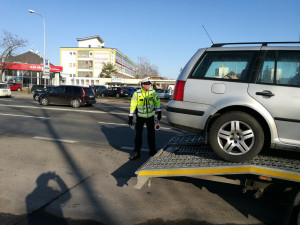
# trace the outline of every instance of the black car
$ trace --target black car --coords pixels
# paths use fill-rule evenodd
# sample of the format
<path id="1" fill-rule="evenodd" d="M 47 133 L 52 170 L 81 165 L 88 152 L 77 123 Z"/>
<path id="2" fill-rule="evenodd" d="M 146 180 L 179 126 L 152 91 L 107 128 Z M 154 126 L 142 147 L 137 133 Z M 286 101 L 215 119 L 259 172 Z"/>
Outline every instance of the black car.
<path id="1" fill-rule="evenodd" d="M 31 88 L 31 93 L 33 93 L 35 91 L 40 91 L 44 90 L 45 86 L 43 85 L 33 85 Z"/>
<path id="2" fill-rule="evenodd" d="M 44 93 L 46 92 L 50 92 L 50 94 L 53 90 L 54 86 L 46 86 L 48 87 L 44 88 L 41 90 L 38 89 L 33 92 L 33 98 L 36 102 L 37 101 L 39 100 L 39 96 Z"/>
<path id="3" fill-rule="evenodd" d="M 43 105 L 44 106 L 46 106 L 50 104 L 63 105 L 70 105 L 75 108 L 77 108 L 83 105 L 90 106 L 95 103 L 96 103 L 95 96 L 94 92 L 93 92 L 92 88 L 80 86 L 75 86 L 64 85 L 60 86 L 54 87 L 52 92 L 46 92 L 40 95 L 39 99 L 39 103 Z"/>
<path id="4" fill-rule="evenodd" d="M 134 87 L 123 87 L 129 91 L 130 96 L 133 96 L 134 92 L 135 92 L 138 90 Z"/>
<path id="5" fill-rule="evenodd" d="M 116 97 L 120 97 L 124 96 L 122 97 L 130 96 L 130 94 L 128 90 L 122 87 L 111 87 L 113 88 L 108 88 L 108 89 L 102 92 L 101 96 L 103 97 L 108 96 Z"/>
<path id="6" fill-rule="evenodd" d="M 96 90 L 95 92 L 94 90 L 96 97 L 102 96 L 102 92 L 108 89 L 107 88 L 107 87 L 103 85 L 101 85 L 99 86 L 98 87 Z"/>

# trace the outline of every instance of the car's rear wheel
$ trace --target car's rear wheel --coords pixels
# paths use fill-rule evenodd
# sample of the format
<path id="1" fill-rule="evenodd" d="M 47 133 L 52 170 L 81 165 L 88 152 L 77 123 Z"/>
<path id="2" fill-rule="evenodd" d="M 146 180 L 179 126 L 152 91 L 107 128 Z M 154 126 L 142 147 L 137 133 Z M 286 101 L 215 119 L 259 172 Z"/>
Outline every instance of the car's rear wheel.
<path id="1" fill-rule="evenodd" d="M 49 100 L 46 98 L 42 98 L 41 100 L 41 104 L 44 106 L 48 106 L 49 104 Z"/>
<path id="2" fill-rule="evenodd" d="M 17 91 L 21 91 L 20 87 L 19 89 L 18 87 Z"/>
<path id="3" fill-rule="evenodd" d="M 80 103 L 79 99 L 76 99 L 72 100 L 71 104 L 73 108 L 79 108 L 80 107 Z"/>
<path id="4" fill-rule="evenodd" d="M 116 97 L 118 97 L 119 99 L 120 95 L 119 92 L 118 94 L 117 92 Z"/>
<path id="5" fill-rule="evenodd" d="M 209 133 L 210 145 L 213 151 L 221 158 L 227 161 L 234 162 L 241 162 L 245 161 L 250 160 L 260 152 L 263 146 L 264 142 L 264 134 L 263 130 L 261 126 L 255 118 L 244 112 L 232 111 L 222 115 L 214 121 L 210 128 Z"/>

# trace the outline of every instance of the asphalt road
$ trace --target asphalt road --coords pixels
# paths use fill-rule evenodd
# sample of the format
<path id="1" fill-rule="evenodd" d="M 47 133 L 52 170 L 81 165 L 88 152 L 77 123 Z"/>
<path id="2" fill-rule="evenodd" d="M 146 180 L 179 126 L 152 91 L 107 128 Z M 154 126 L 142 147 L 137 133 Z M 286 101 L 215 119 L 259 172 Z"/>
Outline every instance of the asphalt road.
<path id="1" fill-rule="evenodd" d="M 79 143 L 79 142 L 101 144 L 109 144 L 115 148 L 128 150 L 133 147 L 134 131 L 128 126 L 129 102 L 125 100 L 116 102 L 111 101 L 111 98 L 107 98 L 102 101 L 97 102 L 93 107 L 82 107 L 75 109 L 69 106 L 53 106 L 43 107 L 37 102 L 32 100 L 31 95 L 23 95 L 19 94 L 13 98 L 0 98 L 0 120 L 1 124 L 0 131 L 9 134 L 23 135 L 34 138 L 62 140 Z M 173 129 L 169 126 L 164 115 L 160 123 L 161 128 L 157 133 L 157 148 L 159 149 L 175 135 L 183 134 L 184 132 Z M 145 129 L 144 136 L 143 150 L 147 150 L 147 144 L 146 131 Z"/>
<path id="2" fill-rule="evenodd" d="M 31 96 L 18 93 L 12 98 L 0 98 L 0 224 L 10 225 L 15 224 L 117 224 L 201 224 L 205 225 L 226 224 L 237 224 L 241 225 L 256 224 L 282 224 L 285 206 L 283 201 L 273 195 L 266 194 L 261 200 L 254 199 L 251 192 L 243 195 L 241 187 L 227 184 L 218 183 L 192 178 L 179 178 L 171 179 L 153 178 L 151 188 L 146 185 L 140 190 L 135 190 L 136 179 L 135 172 L 149 157 L 147 153 L 147 143 L 143 144 L 142 156 L 139 160 L 129 161 L 128 157 L 133 147 L 134 131 L 128 127 L 127 122 L 129 108 L 128 101 L 113 101 L 101 100 L 92 107 L 84 107 L 77 109 L 65 106 L 55 106 L 43 107 L 32 100 Z M 162 129 L 157 132 L 157 145 L 158 149 L 165 145 L 172 136 L 186 134 L 171 128 L 166 122 L 165 114 L 163 111 Z"/>

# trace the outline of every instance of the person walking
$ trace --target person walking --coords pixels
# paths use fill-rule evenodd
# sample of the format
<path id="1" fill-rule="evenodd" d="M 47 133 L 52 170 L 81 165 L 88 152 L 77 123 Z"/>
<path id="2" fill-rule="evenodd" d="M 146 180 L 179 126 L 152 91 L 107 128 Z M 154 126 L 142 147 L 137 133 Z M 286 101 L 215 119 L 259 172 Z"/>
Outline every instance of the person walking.
<path id="1" fill-rule="evenodd" d="M 140 89 L 134 93 L 131 99 L 129 119 L 128 124 L 133 127 L 133 117 L 136 113 L 136 122 L 135 129 L 136 133 L 135 138 L 135 146 L 134 150 L 129 159 L 132 160 L 139 158 L 142 145 L 142 139 L 143 127 L 146 122 L 147 129 L 147 135 L 149 150 L 149 155 L 152 156 L 156 154 L 155 133 L 155 125 L 154 118 L 156 113 L 159 121 L 161 118 L 161 111 L 160 100 L 158 96 L 155 91 L 151 89 L 151 82 L 147 79 L 141 80 L 141 89 Z"/>

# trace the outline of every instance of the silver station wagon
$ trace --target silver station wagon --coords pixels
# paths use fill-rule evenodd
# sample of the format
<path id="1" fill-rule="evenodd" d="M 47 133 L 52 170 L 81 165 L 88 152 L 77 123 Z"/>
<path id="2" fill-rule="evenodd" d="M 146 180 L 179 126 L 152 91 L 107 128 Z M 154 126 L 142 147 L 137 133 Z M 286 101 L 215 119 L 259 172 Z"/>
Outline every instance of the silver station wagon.
<path id="1" fill-rule="evenodd" d="M 250 160 L 260 152 L 263 147 L 277 149 L 300 150 L 300 51 L 299 42 L 254 42 L 250 43 L 230 43 L 214 44 L 210 47 L 198 50 L 187 64 L 178 78 L 175 87 L 172 101 L 167 104 L 167 120 L 173 126 L 193 133 L 202 134 L 209 143 L 212 150 L 222 159 L 233 162 L 241 162 Z"/>

